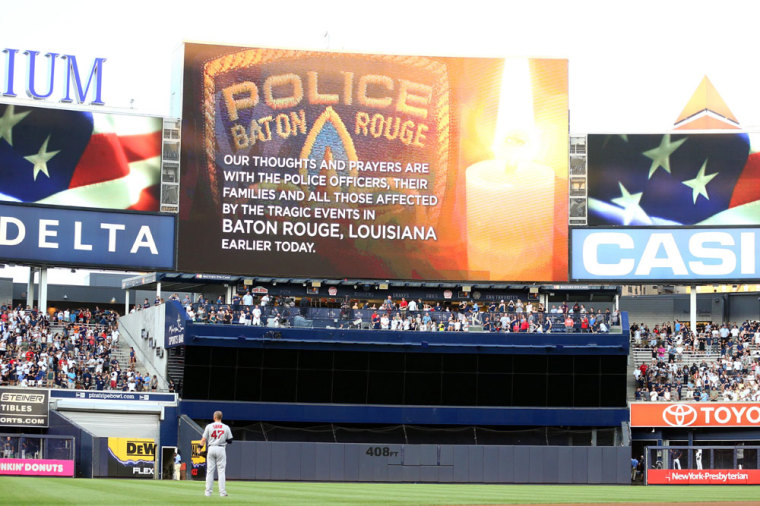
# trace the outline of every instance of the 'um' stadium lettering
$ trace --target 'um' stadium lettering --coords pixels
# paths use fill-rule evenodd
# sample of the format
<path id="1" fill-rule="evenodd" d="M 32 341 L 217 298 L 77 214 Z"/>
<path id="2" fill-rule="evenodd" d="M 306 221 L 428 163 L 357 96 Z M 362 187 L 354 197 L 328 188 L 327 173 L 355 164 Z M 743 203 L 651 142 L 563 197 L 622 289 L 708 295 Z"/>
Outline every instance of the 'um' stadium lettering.
<path id="1" fill-rule="evenodd" d="M 40 51 L 27 50 L 22 53 L 27 56 L 27 79 L 25 90 L 29 97 L 40 100 L 49 98 L 53 93 L 55 82 L 55 68 L 57 59 L 66 60 L 65 83 L 65 95 L 60 101 L 64 103 L 69 103 L 75 100 L 80 104 L 84 103 L 92 85 L 94 98 L 90 104 L 95 105 L 105 105 L 102 96 L 102 83 L 103 65 L 107 58 L 95 58 L 85 85 L 80 75 L 78 62 L 76 56 L 50 52 L 45 54 L 49 64 L 47 90 L 44 85 L 39 89 L 37 62 Z M 19 49 L 6 48 L 1 51 L 7 55 L 5 79 L 5 85 L 2 94 L 7 97 L 16 97 L 15 79 Z M 72 82 L 75 86 L 72 91 Z"/>

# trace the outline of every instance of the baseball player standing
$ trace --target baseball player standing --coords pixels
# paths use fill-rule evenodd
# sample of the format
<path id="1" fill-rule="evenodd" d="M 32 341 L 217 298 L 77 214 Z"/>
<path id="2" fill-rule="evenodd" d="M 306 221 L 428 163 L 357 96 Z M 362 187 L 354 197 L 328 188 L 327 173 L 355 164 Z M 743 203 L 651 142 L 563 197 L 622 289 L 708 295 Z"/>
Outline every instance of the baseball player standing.
<path id="1" fill-rule="evenodd" d="M 215 470 L 218 470 L 219 492 L 222 497 L 227 497 L 226 488 L 226 448 L 227 444 L 231 444 L 233 437 L 230 428 L 226 424 L 222 423 L 222 411 L 216 411 L 213 416 L 214 421 L 206 426 L 201 441 L 201 446 L 206 445 L 207 449 L 206 466 L 206 485 L 205 496 L 211 496 L 213 489 L 214 476 Z"/>

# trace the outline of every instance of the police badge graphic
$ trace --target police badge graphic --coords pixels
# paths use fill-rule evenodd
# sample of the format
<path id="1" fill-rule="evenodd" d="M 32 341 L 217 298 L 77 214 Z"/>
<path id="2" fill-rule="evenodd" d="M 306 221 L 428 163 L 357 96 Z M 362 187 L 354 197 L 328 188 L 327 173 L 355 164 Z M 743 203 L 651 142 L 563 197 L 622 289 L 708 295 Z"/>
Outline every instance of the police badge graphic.
<path id="1" fill-rule="evenodd" d="M 211 187 L 218 190 L 216 165 L 230 155 L 257 156 L 259 170 L 281 168 L 283 154 L 296 154 L 301 176 L 317 175 L 322 169 L 333 167 L 344 176 L 356 177 L 363 174 L 375 176 L 384 171 L 388 177 L 401 173 L 407 162 L 425 162 L 429 188 L 442 192 L 445 186 L 449 146 L 449 112 L 448 79 L 445 65 L 424 57 L 346 54 L 270 49 L 248 49 L 212 60 L 204 65 L 204 113 L 206 122 L 204 137 Z M 315 191 L 314 178 L 302 177 L 292 186 Z M 427 219 L 437 219 L 438 207 L 429 206 Z M 340 187 L 348 191 L 353 181 L 346 179 Z"/>
<path id="2" fill-rule="evenodd" d="M 449 118 L 449 84 L 446 64 L 426 57 L 346 54 L 293 50 L 228 48 L 227 53 L 207 60 L 197 68 L 203 74 L 198 94 L 203 121 L 195 138 L 202 142 L 204 159 L 197 173 L 197 186 L 208 192 L 211 200 L 204 214 L 211 210 L 222 224 L 220 243 L 224 254 L 247 259 L 246 264 L 264 267 L 273 275 L 278 269 L 266 261 L 272 252 L 305 254 L 298 263 L 331 273 L 349 269 L 346 275 L 413 276 L 408 260 L 418 257 L 417 268 L 425 264 L 425 243 L 435 246 L 437 227 L 447 186 L 450 145 Z M 340 268 L 330 252 L 341 251 Z"/>

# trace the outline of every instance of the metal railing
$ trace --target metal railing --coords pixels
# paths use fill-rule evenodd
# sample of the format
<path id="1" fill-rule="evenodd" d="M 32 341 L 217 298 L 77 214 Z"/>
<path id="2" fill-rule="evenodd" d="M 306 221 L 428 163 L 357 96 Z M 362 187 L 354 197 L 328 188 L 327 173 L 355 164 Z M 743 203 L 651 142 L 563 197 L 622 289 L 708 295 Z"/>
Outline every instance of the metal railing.
<path id="1" fill-rule="evenodd" d="M 261 315 L 255 316 L 257 306 L 205 304 L 196 304 L 191 307 L 194 323 L 204 324 L 251 324 L 275 327 L 279 326 L 307 328 L 338 328 L 364 330 L 421 330 L 448 331 L 463 330 L 519 332 L 537 331 L 566 332 L 599 332 L 619 324 L 619 316 L 613 314 L 555 313 L 495 312 L 406 310 L 402 309 L 367 309 L 292 307 L 286 306 L 257 308 Z M 240 313 L 252 315 L 241 323 Z M 516 321 L 519 327 L 514 327 Z"/>

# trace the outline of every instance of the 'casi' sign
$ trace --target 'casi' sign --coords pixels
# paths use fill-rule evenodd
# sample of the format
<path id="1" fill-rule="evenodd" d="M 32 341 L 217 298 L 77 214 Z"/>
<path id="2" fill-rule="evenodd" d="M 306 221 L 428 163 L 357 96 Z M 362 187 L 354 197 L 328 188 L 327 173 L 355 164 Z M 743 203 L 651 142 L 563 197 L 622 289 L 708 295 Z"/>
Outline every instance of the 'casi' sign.
<path id="1" fill-rule="evenodd" d="M 760 270 L 757 254 L 760 249 L 760 228 L 753 227 L 724 228 L 630 228 L 608 229 L 592 228 L 571 230 L 572 259 L 571 266 L 571 278 L 575 280 L 736 280 L 757 278 Z"/>
<path id="2" fill-rule="evenodd" d="M 54 92 L 56 79 L 63 79 L 60 102 L 67 103 L 76 102 L 81 104 L 85 102 L 88 95 L 92 98 L 90 105 L 105 105 L 102 96 L 102 86 L 103 68 L 106 58 L 96 57 L 88 71 L 86 64 L 81 67 L 75 55 L 50 52 L 41 57 L 40 51 L 7 48 L 2 51 L 5 55 L 5 81 L 2 87 L 2 96 L 9 97 L 17 97 L 16 76 L 26 75 L 24 86 L 27 96 L 39 100 L 50 99 Z"/>

